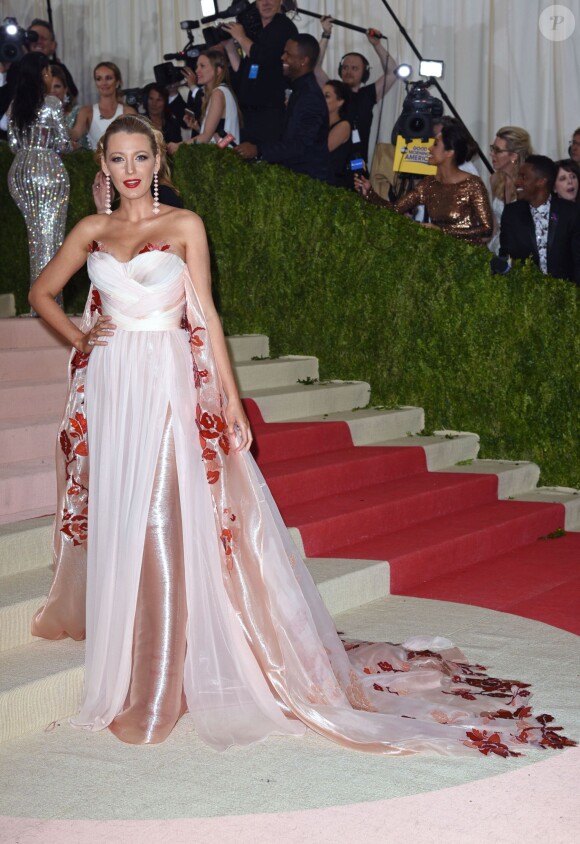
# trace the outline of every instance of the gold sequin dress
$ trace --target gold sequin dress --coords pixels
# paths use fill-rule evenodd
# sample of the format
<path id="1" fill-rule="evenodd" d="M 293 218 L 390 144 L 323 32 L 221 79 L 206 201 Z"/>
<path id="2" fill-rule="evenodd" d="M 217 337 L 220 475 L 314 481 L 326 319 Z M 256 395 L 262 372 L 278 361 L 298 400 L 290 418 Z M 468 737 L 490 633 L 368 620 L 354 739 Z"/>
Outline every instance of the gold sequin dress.
<path id="1" fill-rule="evenodd" d="M 400 213 L 405 213 L 420 205 L 424 205 L 431 222 L 443 231 L 474 244 L 484 244 L 493 234 L 493 216 L 486 188 L 480 178 L 469 174 L 463 181 L 456 183 L 443 183 L 434 177 L 426 177 L 419 182 L 416 188 L 403 196 L 394 204 L 371 196 L 371 202 L 389 207 Z"/>
<path id="2" fill-rule="evenodd" d="M 11 196 L 24 217 L 28 235 L 30 263 L 30 281 L 31 285 L 62 244 L 64 237 L 70 187 L 68 175 L 60 157 L 60 153 L 70 151 L 71 145 L 60 102 L 55 96 L 46 96 L 43 104 L 39 110 L 35 119 L 25 130 L 19 131 L 11 117 L 8 128 L 9 149 L 16 154 L 8 174 L 8 185 Z"/>

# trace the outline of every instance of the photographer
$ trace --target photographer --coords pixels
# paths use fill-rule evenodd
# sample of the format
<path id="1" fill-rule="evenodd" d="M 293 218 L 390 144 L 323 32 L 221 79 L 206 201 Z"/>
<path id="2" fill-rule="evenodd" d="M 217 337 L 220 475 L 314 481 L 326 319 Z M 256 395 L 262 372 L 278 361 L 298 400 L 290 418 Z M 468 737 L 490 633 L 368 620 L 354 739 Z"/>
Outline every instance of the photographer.
<path id="1" fill-rule="evenodd" d="M 233 71 L 233 82 L 243 116 L 242 139 L 255 144 L 279 140 L 282 134 L 285 114 L 284 106 L 286 82 L 283 75 L 281 56 L 288 40 L 296 37 L 298 31 L 294 24 L 281 13 L 281 0 L 256 0 L 255 6 L 250 8 L 242 17 L 248 27 L 252 19 L 252 8 L 257 10 L 259 17 L 255 33 L 250 37 L 242 23 L 223 24 L 223 28 L 231 35 L 233 40 L 225 41 L 225 46 Z M 238 43 L 245 55 L 241 60 L 234 41 Z"/>
<path id="2" fill-rule="evenodd" d="M 380 60 L 383 73 L 375 83 L 365 84 L 370 74 L 370 64 L 364 55 L 356 52 L 350 52 L 344 55 L 339 65 L 338 72 L 341 81 L 350 89 L 351 93 L 345 116 L 351 124 L 353 131 L 352 139 L 358 156 L 368 161 L 369 146 L 374 106 L 386 95 L 397 79 L 395 74 L 396 62 L 381 43 L 380 33 L 370 28 L 367 33 L 368 42 L 372 45 Z M 320 57 L 315 70 L 319 85 L 324 86 L 328 81 L 329 77 L 321 68 L 332 32 L 332 17 L 326 16 L 321 21 L 323 30 L 320 42 Z"/>

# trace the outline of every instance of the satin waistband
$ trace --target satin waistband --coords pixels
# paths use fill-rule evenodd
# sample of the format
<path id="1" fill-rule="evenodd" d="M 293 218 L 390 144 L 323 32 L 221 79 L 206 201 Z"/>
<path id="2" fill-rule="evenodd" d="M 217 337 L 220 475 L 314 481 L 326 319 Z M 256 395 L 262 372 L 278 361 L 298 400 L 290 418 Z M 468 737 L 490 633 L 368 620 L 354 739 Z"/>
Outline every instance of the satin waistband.
<path id="1" fill-rule="evenodd" d="M 183 311 L 181 307 L 178 313 L 171 312 L 158 315 L 151 315 L 141 318 L 129 317 L 114 311 L 107 313 L 103 308 L 103 315 L 110 315 L 114 324 L 118 329 L 135 332 L 146 331 L 162 331 L 180 329 L 182 324 Z"/>

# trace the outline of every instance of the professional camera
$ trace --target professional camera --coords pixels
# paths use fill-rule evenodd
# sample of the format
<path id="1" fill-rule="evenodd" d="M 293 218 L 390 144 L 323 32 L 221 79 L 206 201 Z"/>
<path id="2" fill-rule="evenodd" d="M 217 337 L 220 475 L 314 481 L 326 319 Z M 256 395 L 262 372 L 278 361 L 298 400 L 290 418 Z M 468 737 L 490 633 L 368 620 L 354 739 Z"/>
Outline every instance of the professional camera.
<path id="1" fill-rule="evenodd" d="M 38 41 L 38 33 L 32 30 L 28 31 L 19 26 L 15 18 L 9 17 L 5 17 L 0 27 L 0 62 L 5 63 L 10 63 L 19 61 L 28 50 L 27 49 L 31 43 Z"/>
<path id="2" fill-rule="evenodd" d="M 129 88 L 121 90 L 121 94 L 125 97 L 125 101 L 126 105 L 130 106 L 138 110 L 139 106 L 143 103 L 143 89 L 139 88 Z"/>
<path id="3" fill-rule="evenodd" d="M 402 112 L 393 129 L 391 143 L 396 144 L 397 136 L 402 135 L 408 141 L 415 139 L 426 141 L 433 137 L 433 125 L 443 114 L 443 104 L 441 100 L 431 95 L 428 90 L 431 82 L 428 80 L 409 83 L 406 96 L 402 108 Z"/>

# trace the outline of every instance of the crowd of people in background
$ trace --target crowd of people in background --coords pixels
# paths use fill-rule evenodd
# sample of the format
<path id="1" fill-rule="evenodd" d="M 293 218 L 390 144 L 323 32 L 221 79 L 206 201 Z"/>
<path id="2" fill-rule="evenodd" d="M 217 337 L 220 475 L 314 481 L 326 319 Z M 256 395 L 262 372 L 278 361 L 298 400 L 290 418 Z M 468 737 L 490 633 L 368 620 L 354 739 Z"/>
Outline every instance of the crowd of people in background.
<path id="1" fill-rule="evenodd" d="M 489 149 L 493 172 L 487 189 L 472 162 L 478 148 L 464 124 L 446 116 L 434 125 L 430 159 L 436 174 L 415 181 L 408 192 L 392 201 L 380 197 L 365 174 L 354 177 L 352 161 L 368 162 L 374 108 L 396 82 L 395 60 L 383 46 L 381 33 L 370 29 L 366 37 L 380 60 L 381 74 L 372 82 L 369 59 L 357 51 L 342 56 L 336 78 L 329 78 L 323 67 L 326 49 L 332 36 L 332 17 L 323 17 L 320 40 L 298 32 L 294 22 L 283 13 L 280 0 L 255 0 L 260 25 L 247 32 L 241 22 L 222 24 L 231 38 L 218 47 L 205 50 L 194 65 L 183 68 L 183 81 L 166 86 L 157 81 L 146 84 L 135 107 L 124 103 L 122 73 L 113 61 L 99 61 L 93 73 L 97 97 L 93 104 L 78 104 L 78 90 L 69 69 L 58 59 L 56 35 L 47 21 L 36 19 L 29 26 L 39 37 L 29 45 L 30 52 L 13 65 L 0 67 L 4 83 L 0 88 L 0 127 L 16 156 L 10 172 L 10 192 L 27 222 L 31 254 L 31 283 L 63 240 L 69 187 L 60 155 L 81 148 L 95 150 L 107 127 L 121 114 L 144 114 L 162 138 L 163 147 L 172 156 L 181 145 L 227 142 L 244 160 L 264 160 L 344 189 L 357 190 L 366 200 L 412 217 L 424 226 L 438 229 L 512 259 L 532 258 L 543 271 L 580 283 L 580 127 L 573 133 L 567 157 L 557 161 L 534 153 L 529 133 L 519 126 L 500 127 Z M 42 231 L 52 228 L 51 241 L 38 246 Z M 101 176 L 96 177 L 94 194 L 98 196 Z"/>

